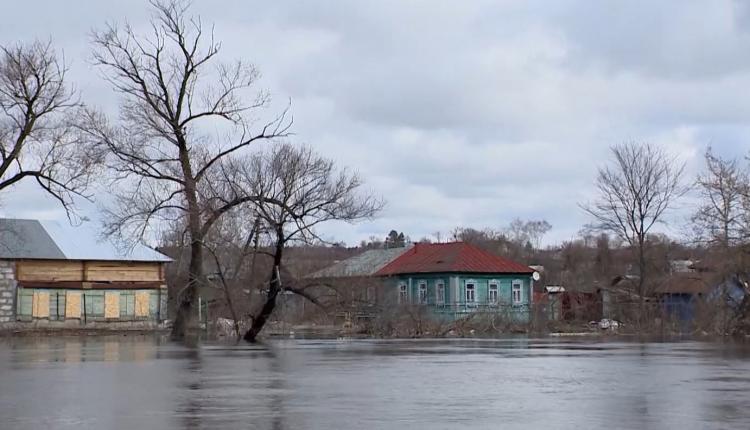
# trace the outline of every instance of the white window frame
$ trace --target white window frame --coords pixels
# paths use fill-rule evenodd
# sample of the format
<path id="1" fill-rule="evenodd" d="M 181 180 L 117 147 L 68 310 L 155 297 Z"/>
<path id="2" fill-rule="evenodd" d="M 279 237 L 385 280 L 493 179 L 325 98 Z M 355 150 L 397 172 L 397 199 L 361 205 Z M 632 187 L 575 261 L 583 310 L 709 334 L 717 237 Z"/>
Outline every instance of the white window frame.
<path id="1" fill-rule="evenodd" d="M 439 305 L 444 305 L 445 303 L 445 285 L 444 281 L 440 280 L 436 282 L 436 301 L 435 303 Z"/>
<path id="2" fill-rule="evenodd" d="M 493 305 L 498 303 L 499 293 L 499 282 L 495 280 L 491 280 L 488 284 L 488 303 L 493 304 Z"/>
<path id="3" fill-rule="evenodd" d="M 428 297 L 427 292 L 428 292 L 427 285 L 427 281 L 422 280 L 418 282 L 418 303 L 421 304 L 427 304 Z"/>
<path id="4" fill-rule="evenodd" d="M 401 282 L 400 284 L 399 282 L 399 289 L 398 302 L 401 304 L 407 304 L 409 301 L 408 286 L 405 282 Z"/>
<path id="5" fill-rule="evenodd" d="M 476 303 L 476 289 L 477 283 L 474 281 L 467 281 L 465 284 L 465 301 L 467 305 L 472 305 Z M 469 298 L 469 293 L 471 290 L 471 301 Z M 468 287 L 471 286 L 471 288 Z"/>
<path id="6" fill-rule="evenodd" d="M 522 296 L 523 282 L 520 280 L 514 280 L 511 287 L 512 301 L 513 305 L 517 305 L 522 303 Z"/>

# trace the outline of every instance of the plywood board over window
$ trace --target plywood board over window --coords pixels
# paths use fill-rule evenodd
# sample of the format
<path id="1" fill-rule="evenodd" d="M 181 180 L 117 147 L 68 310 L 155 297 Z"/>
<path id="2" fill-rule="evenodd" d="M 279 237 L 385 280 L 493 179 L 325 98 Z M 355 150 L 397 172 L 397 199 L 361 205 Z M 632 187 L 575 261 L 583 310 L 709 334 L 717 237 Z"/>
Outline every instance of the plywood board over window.
<path id="1" fill-rule="evenodd" d="M 149 317 L 149 308 L 150 292 L 146 291 L 138 291 L 135 295 L 135 317 Z"/>
<path id="2" fill-rule="evenodd" d="M 120 307 L 119 309 L 120 301 L 119 292 L 106 292 L 105 295 L 104 314 L 105 318 L 120 318 Z"/>
<path id="3" fill-rule="evenodd" d="M 32 316 L 36 318 L 49 318 L 49 292 L 42 292 L 36 291 L 33 293 L 32 308 Z"/>
<path id="4" fill-rule="evenodd" d="M 80 319 L 81 315 L 81 292 L 66 291 L 65 314 L 65 318 Z"/>

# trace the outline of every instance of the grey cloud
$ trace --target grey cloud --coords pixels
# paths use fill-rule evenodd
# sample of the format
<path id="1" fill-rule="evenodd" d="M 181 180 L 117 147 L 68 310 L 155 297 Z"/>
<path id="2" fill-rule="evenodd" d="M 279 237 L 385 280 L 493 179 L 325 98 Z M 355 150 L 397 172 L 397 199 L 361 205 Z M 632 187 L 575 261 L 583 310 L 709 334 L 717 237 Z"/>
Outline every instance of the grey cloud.
<path id="1" fill-rule="evenodd" d="M 621 73 L 628 70 L 664 79 L 709 79 L 745 71 L 750 61 L 749 57 L 739 54 L 750 49 L 750 23 L 747 18 L 747 6 L 737 1 L 704 2 L 690 0 L 677 2 L 652 2 L 648 1 L 622 2 L 594 2 L 580 1 L 573 7 L 561 7 L 552 17 L 563 29 L 570 45 L 570 65 L 578 70 L 583 66 L 603 67 L 608 73 Z"/>
<path id="2" fill-rule="evenodd" d="M 470 1 L 307 1 L 293 2 L 223 1 L 221 7 L 207 0 L 196 0 L 193 5 L 205 23 L 214 22 L 225 60 L 241 58 L 254 62 L 264 74 L 260 84 L 272 92 L 277 110 L 291 98 L 297 137 L 338 162 L 360 172 L 370 186 L 390 202 L 380 218 L 362 225 L 334 224 L 321 229 L 326 236 L 351 243 L 396 228 L 417 238 L 458 226 L 499 227 L 516 217 L 548 219 L 554 227 L 549 240 L 570 239 L 587 220 L 576 204 L 590 198 L 596 168 L 607 158 L 607 146 L 627 140 L 652 140 L 689 161 L 691 175 L 700 168 L 700 155 L 708 143 L 725 156 L 743 156 L 749 149 L 750 100 L 743 96 L 750 84 L 750 12 L 742 2 L 667 1 L 653 2 L 530 1 L 526 2 Z M 143 27 L 148 13 L 145 0 L 124 2 L 84 0 L 68 4 L 45 0 L 34 2 L 40 13 L 28 14 L 20 3 L 3 7 L 12 19 L 0 29 L 1 42 L 50 37 L 72 63 L 71 73 L 87 101 L 115 111 L 115 96 L 87 63 L 89 29 L 126 16 L 137 27 Z M 3 196 L 5 213 L 61 216 L 53 204 L 42 199 L 28 201 L 35 212 L 27 212 L 19 193 Z"/>

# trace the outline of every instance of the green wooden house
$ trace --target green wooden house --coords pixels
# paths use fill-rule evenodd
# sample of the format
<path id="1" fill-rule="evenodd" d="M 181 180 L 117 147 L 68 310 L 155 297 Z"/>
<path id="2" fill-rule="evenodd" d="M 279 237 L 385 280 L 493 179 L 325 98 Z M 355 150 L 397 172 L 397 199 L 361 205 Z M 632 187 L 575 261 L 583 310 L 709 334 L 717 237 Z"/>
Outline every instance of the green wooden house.
<path id="1" fill-rule="evenodd" d="M 437 315 L 446 318 L 460 318 L 475 312 L 491 312 L 500 313 L 515 321 L 529 322 L 532 299 L 534 270 L 522 264 L 492 254 L 472 245 L 460 242 L 432 244 L 416 244 L 376 272 L 374 276 L 383 278 L 395 294 L 395 302 L 401 305 L 424 306 Z"/>

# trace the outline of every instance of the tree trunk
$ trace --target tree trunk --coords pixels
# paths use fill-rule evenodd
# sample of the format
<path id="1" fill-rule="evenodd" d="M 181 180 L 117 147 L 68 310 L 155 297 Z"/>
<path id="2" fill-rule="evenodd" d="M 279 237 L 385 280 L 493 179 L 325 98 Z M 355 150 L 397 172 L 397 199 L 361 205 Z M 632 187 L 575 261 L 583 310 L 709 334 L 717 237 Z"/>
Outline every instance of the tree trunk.
<path id="1" fill-rule="evenodd" d="M 203 235 L 200 211 L 198 203 L 195 180 L 192 175 L 192 168 L 189 161 L 189 155 L 186 150 L 181 150 L 180 153 L 185 179 L 185 193 L 188 209 L 188 227 L 190 235 L 190 258 L 187 284 L 177 297 L 178 301 L 177 313 L 171 335 L 172 339 L 181 339 L 188 335 L 197 333 L 199 326 L 194 308 L 198 291 L 198 286 L 203 284 Z M 187 149 L 187 144 L 181 146 Z"/>
<path id="2" fill-rule="evenodd" d="M 638 287 L 639 303 L 637 323 L 638 323 L 638 329 L 640 332 L 643 326 L 645 302 L 644 298 L 646 275 L 646 270 L 645 245 L 645 241 L 641 238 L 639 238 L 638 248 L 639 270 L 639 278 Z"/>
<path id="3" fill-rule="evenodd" d="M 178 295 L 178 303 L 177 312 L 173 326 L 171 336 L 174 339 L 183 339 L 186 335 L 197 333 L 199 322 L 196 317 L 195 304 L 198 292 L 198 287 L 203 277 L 203 255 L 202 244 L 200 240 L 193 240 L 191 243 L 191 251 L 187 284 Z"/>
<path id="4" fill-rule="evenodd" d="M 252 321 L 251 326 L 244 336 L 244 340 L 252 343 L 256 342 L 258 336 L 261 331 L 274 310 L 276 305 L 276 299 L 281 289 L 281 283 L 280 272 L 284 243 L 283 232 L 277 232 L 277 241 L 274 256 L 274 260 L 269 279 L 269 288 L 266 300 L 260 312 Z"/>

